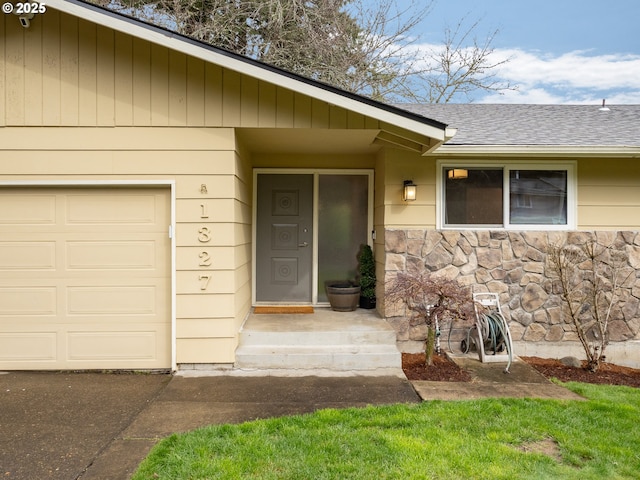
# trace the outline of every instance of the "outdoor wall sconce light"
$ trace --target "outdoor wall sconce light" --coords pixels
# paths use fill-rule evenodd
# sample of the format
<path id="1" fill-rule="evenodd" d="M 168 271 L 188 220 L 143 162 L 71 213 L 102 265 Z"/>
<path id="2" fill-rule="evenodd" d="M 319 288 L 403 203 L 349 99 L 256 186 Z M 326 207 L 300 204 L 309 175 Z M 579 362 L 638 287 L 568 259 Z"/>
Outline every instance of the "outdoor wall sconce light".
<path id="1" fill-rule="evenodd" d="M 403 201 L 407 202 L 411 201 L 415 201 L 417 196 L 417 186 L 410 180 L 404 180 L 403 197 Z"/>
<path id="2" fill-rule="evenodd" d="M 448 178 L 451 179 L 464 179 L 468 177 L 468 170 L 466 169 L 452 169 L 448 170 Z"/>

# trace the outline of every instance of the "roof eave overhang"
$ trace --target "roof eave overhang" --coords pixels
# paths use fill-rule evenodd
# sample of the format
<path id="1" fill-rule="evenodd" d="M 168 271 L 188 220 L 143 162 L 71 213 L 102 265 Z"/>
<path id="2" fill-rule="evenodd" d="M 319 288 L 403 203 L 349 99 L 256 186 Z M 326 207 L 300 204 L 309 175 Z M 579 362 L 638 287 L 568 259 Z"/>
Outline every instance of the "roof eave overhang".
<path id="1" fill-rule="evenodd" d="M 60 11 L 168 48 L 260 80 L 280 86 L 287 89 L 366 116 L 433 139 L 433 144 L 438 145 L 446 140 L 445 130 L 446 125 L 431 119 L 339 89 L 323 83 L 301 77 L 291 73 L 208 45 L 170 31 L 81 1 L 71 0 L 47 0 L 47 6 Z"/>
<path id="2" fill-rule="evenodd" d="M 520 146 L 514 145 L 442 145 L 430 153 L 442 157 L 452 156 L 479 157 L 485 157 L 490 156 L 495 158 L 503 157 L 518 158 L 516 157 L 560 158 L 640 158 L 640 146 L 552 146 L 524 145 Z"/>

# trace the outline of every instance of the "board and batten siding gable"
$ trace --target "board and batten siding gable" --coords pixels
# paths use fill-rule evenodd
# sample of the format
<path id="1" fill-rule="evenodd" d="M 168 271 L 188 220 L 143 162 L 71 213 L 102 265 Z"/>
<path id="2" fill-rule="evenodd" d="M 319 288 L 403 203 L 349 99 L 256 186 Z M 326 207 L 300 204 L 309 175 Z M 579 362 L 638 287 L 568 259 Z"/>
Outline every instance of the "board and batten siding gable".
<path id="1" fill-rule="evenodd" d="M 4 112 L 0 125 L 21 126 L 180 126 L 302 128 L 379 128 L 379 121 L 251 77 L 224 68 L 164 47 L 49 8 L 46 13 L 37 15 L 28 29 L 22 28 L 15 15 L 0 16 L 0 33 L 4 40 L 4 48 L 0 49 L 0 112 Z"/>

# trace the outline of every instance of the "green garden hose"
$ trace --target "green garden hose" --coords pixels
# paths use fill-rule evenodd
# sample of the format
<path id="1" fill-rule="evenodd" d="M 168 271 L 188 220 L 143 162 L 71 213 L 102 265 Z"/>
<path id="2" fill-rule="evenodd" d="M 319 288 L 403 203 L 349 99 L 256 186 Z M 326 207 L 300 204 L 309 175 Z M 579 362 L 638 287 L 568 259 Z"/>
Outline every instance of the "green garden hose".
<path id="1" fill-rule="evenodd" d="M 512 363 L 513 355 L 508 337 L 509 336 L 507 323 L 503 316 L 497 311 L 493 311 L 487 314 L 480 314 L 478 320 L 476 328 L 478 328 L 483 345 L 487 350 L 492 349 L 495 356 L 503 348 L 507 350 L 508 358 L 508 363 L 504 373 L 509 373 L 509 369 Z M 462 346 L 463 353 L 468 353 L 471 341 L 471 334 L 473 327 L 468 330 L 466 342 L 463 339 Z"/>

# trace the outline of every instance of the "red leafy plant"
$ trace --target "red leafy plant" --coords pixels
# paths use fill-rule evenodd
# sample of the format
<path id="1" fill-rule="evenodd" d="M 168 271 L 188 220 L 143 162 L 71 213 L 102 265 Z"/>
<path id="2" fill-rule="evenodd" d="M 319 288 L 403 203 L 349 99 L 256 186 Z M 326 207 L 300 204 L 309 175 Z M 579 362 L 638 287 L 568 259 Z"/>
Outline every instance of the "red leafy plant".
<path id="1" fill-rule="evenodd" d="M 425 342 L 426 365 L 432 365 L 436 339 L 436 319 L 441 323 L 447 321 L 452 322 L 458 320 L 471 320 L 474 316 L 473 300 L 470 287 L 466 286 L 455 280 L 429 272 L 400 272 L 386 283 L 386 300 L 391 305 L 405 305 L 413 320 L 426 325 L 427 329 L 427 336 Z"/>

